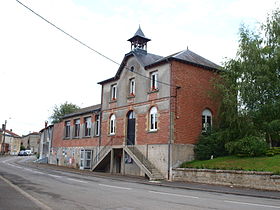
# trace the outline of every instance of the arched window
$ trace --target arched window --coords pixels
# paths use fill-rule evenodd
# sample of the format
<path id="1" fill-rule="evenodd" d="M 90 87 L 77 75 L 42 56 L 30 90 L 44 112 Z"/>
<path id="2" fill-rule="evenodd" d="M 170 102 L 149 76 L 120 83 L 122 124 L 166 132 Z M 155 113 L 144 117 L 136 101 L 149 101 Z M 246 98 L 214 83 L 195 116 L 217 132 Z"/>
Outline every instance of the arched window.
<path id="1" fill-rule="evenodd" d="M 210 110 L 209 109 L 205 109 L 202 113 L 202 132 L 206 132 L 207 130 L 211 129 L 212 123 L 212 114 Z"/>
<path id="2" fill-rule="evenodd" d="M 109 134 L 114 135 L 115 133 L 115 122 L 116 118 L 114 114 L 112 115 L 111 115 L 110 119 L 109 130 Z"/>
<path id="3" fill-rule="evenodd" d="M 156 107 L 152 107 L 150 110 L 149 118 L 150 122 L 149 125 L 150 123 L 149 127 L 150 125 L 150 131 L 156 131 L 158 126 L 158 116 L 157 109 Z"/>

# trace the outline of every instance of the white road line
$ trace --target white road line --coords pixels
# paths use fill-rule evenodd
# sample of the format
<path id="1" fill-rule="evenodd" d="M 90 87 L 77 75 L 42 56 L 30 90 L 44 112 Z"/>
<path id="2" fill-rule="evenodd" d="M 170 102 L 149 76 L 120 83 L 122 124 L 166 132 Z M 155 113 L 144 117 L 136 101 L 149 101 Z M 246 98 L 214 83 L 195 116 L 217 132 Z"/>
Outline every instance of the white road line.
<path id="1" fill-rule="evenodd" d="M 195 199 L 199 199 L 199 197 L 184 195 L 178 194 L 168 193 L 162 192 L 152 191 L 148 191 L 151 193 L 160 194 L 164 195 L 168 195 L 180 197 L 191 198 Z"/>
<path id="2" fill-rule="evenodd" d="M 131 188 L 122 187 L 110 185 L 102 184 L 98 184 L 101 186 L 112 188 L 120 189 L 127 190 L 131 190 Z"/>
<path id="3" fill-rule="evenodd" d="M 249 203 L 234 201 L 225 201 L 223 202 L 232 203 L 244 205 L 258 206 L 261 207 L 273 208 L 280 209 L 280 206 L 275 206 L 267 205 L 259 204 Z"/>
<path id="4" fill-rule="evenodd" d="M 61 178 L 61 176 L 50 174 L 46 174 L 46 175 L 57 178 Z"/>
<path id="5" fill-rule="evenodd" d="M 84 183 L 88 183 L 88 182 L 76 179 L 68 178 L 67 177 L 68 180 L 73 181 Z"/>

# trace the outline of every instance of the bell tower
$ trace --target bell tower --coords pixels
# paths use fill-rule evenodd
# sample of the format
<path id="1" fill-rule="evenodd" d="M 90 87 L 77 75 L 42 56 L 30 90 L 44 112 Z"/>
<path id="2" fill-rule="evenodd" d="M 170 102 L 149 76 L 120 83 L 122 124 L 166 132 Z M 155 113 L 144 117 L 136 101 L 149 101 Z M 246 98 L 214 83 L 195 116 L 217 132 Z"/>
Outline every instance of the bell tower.
<path id="1" fill-rule="evenodd" d="M 145 37 L 145 36 L 140 27 L 140 24 L 138 29 L 132 38 L 131 38 L 127 40 L 131 42 L 131 49 L 132 51 L 141 50 L 147 52 L 147 42 L 151 41 L 151 39 Z"/>

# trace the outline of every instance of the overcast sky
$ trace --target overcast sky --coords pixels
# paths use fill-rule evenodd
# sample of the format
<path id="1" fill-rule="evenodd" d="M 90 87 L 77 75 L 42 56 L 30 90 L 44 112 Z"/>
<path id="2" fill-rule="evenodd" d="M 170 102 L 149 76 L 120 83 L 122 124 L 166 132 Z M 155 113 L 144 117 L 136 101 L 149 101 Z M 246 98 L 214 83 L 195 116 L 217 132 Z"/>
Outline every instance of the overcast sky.
<path id="1" fill-rule="evenodd" d="M 164 56 L 186 49 L 187 47 L 194 52 L 220 65 L 227 58 L 234 58 L 238 43 L 238 31 L 241 24 L 247 25 L 252 29 L 256 28 L 258 23 L 264 21 L 267 13 L 277 7 L 276 0 L 21 0 L 21 2 L 66 31 L 100 52 L 120 63 L 126 53 L 130 52 L 130 43 L 126 40 L 132 37 L 140 24 L 145 36 L 153 40 L 148 45 L 148 52 Z M 100 95 L 101 87 L 96 83 L 115 75 L 118 66 L 71 39 L 39 18 L 22 6 L 15 0 L 0 0 L 0 89 L 1 93 L 0 106 L 0 124 L 7 120 L 7 129 L 12 129 L 16 133 L 21 135 L 42 129 L 45 122 L 51 114 L 54 106 L 68 101 L 83 107 L 89 106 L 100 103 Z"/>

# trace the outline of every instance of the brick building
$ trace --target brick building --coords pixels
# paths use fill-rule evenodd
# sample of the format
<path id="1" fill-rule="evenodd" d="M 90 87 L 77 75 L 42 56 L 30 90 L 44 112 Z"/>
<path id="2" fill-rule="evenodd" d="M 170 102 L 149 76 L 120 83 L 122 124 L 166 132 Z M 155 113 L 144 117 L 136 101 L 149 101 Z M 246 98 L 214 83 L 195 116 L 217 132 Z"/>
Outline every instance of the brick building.
<path id="1" fill-rule="evenodd" d="M 125 55 L 121 64 L 115 76 L 99 83 L 102 87 L 101 100 L 101 105 L 87 108 L 64 118 L 64 122 L 54 125 L 53 148 L 52 146 L 53 163 L 83 168 L 89 168 L 93 170 L 134 175 L 147 176 L 151 179 L 169 178 L 173 168 L 185 161 L 192 160 L 194 156 L 193 151 L 194 143 L 196 143 L 200 134 L 211 127 L 213 118 L 217 113 L 219 103 L 209 97 L 209 93 L 213 90 L 212 79 L 217 77 L 219 66 L 187 49 L 166 57 L 152 54 L 147 52 L 147 43 L 150 41 L 139 28 L 134 36 L 128 40 L 131 44 L 131 51 Z M 87 132 L 88 125 L 90 129 L 90 135 Z M 97 128 L 99 135 L 94 135 Z"/>

